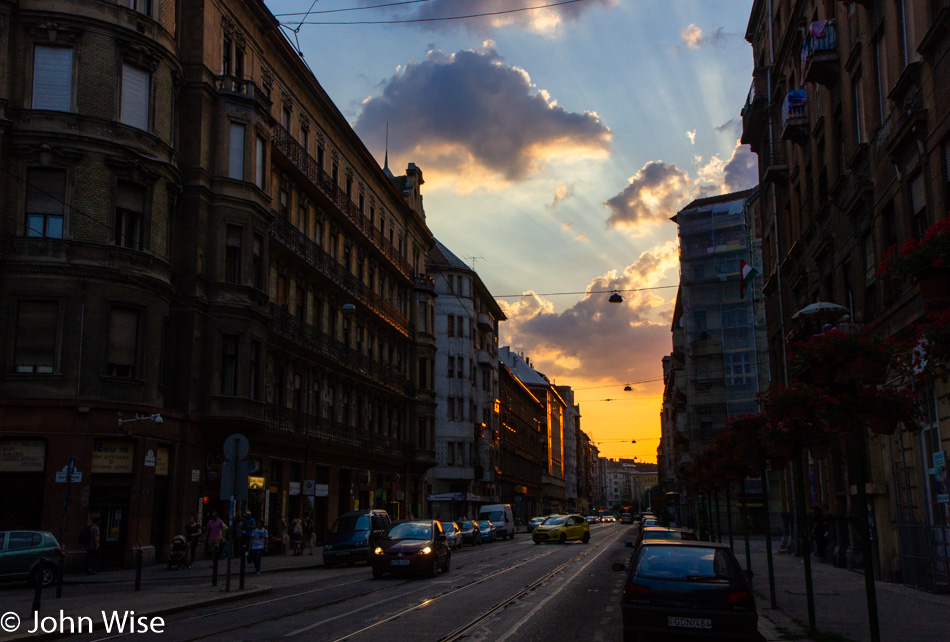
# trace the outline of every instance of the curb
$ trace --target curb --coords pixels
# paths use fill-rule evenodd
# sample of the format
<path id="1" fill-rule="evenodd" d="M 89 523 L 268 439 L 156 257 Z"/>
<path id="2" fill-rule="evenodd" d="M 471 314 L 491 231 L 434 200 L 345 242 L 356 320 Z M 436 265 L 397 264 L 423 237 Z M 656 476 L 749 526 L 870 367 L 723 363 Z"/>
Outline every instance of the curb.
<path id="1" fill-rule="evenodd" d="M 272 587 L 262 586 L 254 589 L 247 589 L 205 599 L 157 609 L 150 611 L 135 611 L 136 617 L 140 616 L 150 618 L 173 614 L 241 600 L 249 598 L 267 595 L 272 592 Z M 70 633 L 50 632 L 52 633 L 21 634 L 4 637 L 0 637 L 0 642 L 13 642 L 21 640 L 53 640 L 71 636 L 76 633 Z M 93 632 L 102 630 L 106 627 L 102 621 L 93 620 Z"/>

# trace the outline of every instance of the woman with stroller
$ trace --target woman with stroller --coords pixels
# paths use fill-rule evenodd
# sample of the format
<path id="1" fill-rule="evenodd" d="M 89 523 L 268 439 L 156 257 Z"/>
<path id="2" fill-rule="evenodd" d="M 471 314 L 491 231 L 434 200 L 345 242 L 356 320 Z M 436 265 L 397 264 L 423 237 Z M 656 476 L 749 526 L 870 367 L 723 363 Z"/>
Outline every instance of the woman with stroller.
<path id="1" fill-rule="evenodd" d="M 188 548 L 190 552 L 190 558 L 186 568 L 191 568 L 195 560 L 197 546 L 200 542 L 202 529 L 197 515 L 193 515 L 190 519 L 189 523 L 186 527 L 185 532 Z"/>

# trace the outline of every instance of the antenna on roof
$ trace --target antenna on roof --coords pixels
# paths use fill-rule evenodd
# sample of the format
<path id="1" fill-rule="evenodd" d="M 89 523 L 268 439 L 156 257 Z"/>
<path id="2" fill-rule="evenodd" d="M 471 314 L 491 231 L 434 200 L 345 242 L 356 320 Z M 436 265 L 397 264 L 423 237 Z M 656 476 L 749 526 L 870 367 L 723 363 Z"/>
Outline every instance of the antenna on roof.
<path id="1" fill-rule="evenodd" d="M 484 260 L 484 257 L 480 256 L 464 256 L 463 258 L 471 260 L 472 264 L 472 269 L 474 272 L 475 268 L 476 260 L 480 259 Z"/>

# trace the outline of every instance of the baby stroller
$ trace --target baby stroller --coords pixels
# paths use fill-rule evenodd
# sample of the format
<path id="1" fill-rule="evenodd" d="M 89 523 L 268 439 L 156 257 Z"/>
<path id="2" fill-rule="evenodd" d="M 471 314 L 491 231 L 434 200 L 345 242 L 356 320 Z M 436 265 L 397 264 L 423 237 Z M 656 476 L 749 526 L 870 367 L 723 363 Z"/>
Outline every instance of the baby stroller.
<path id="1" fill-rule="evenodd" d="M 178 570 L 187 565 L 189 548 L 187 540 L 184 535 L 179 534 L 172 539 L 172 543 L 168 558 L 168 569 L 171 570 L 173 569 Z"/>

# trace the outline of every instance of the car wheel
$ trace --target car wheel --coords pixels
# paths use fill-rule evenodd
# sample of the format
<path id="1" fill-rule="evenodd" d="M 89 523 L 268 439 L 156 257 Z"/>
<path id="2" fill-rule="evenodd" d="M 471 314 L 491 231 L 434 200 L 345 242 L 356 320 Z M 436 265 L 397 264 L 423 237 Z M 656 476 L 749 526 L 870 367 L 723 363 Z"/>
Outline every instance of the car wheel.
<path id="1" fill-rule="evenodd" d="M 426 571 L 426 577 L 432 578 L 436 576 L 438 569 L 438 560 L 437 555 L 433 555 L 432 562 L 430 566 Z"/>
<path id="2" fill-rule="evenodd" d="M 588 543 L 590 539 L 590 535 L 589 532 L 585 532 L 582 537 L 582 542 L 586 544 L 587 543 Z"/>
<path id="3" fill-rule="evenodd" d="M 561 544 L 565 544 L 567 540 L 567 537 L 565 533 L 563 533 L 560 535 L 559 542 Z"/>
<path id="4" fill-rule="evenodd" d="M 442 572 L 446 573 L 450 571 L 451 561 L 451 552 L 447 552 L 446 557 L 444 564 L 440 567 Z"/>
<path id="5" fill-rule="evenodd" d="M 34 586 L 40 585 L 44 587 L 48 587 L 54 583 L 57 577 L 56 569 L 52 565 L 42 564 L 33 571 L 31 579 L 31 584 Z"/>
<path id="6" fill-rule="evenodd" d="M 540 543 L 540 541 L 536 540 L 534 540 L 534 544 L 537 545 L 541 544 Z"/>

